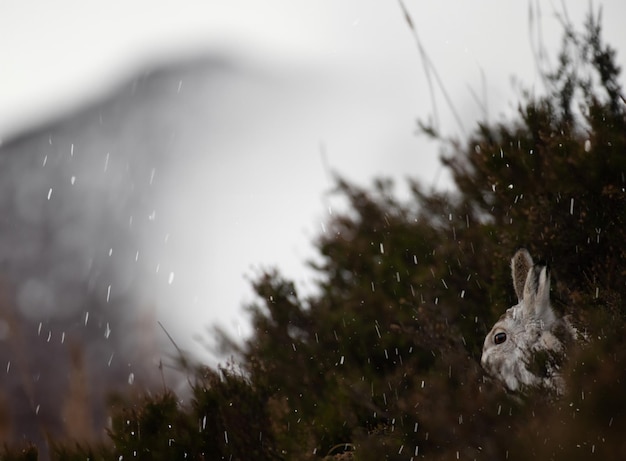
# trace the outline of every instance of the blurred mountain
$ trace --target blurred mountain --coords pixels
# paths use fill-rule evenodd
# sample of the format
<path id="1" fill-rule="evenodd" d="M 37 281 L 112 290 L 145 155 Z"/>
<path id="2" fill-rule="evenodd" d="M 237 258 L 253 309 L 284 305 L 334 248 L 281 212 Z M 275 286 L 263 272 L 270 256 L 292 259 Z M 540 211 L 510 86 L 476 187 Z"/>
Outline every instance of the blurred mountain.
<path id="1" fill-rule="evenodd" d="M 168 235 L 163 233 L 161 199 L 186 178 L 170 173 L 190 155 L 211 155 L 206 146 L 188 147 L 190 132 L 207 130 L 211 123 L 206 116 L 215 79 L 227 79 L 238 72 L 234 64 L 221 57 L 207 56 L 154 67 L 125 82 L 96 104 L 90 105 L 13 137 L 0 145 L 0 278 L 2 285 L 0 311 L 0 369 L 6 374 L 1 383 L 2 401 L 2 440 L 13 442 L 24 438 L 41 444 L 46 436 L 91 439 L 101 436 L 106 422 L 105 397 L 111 390 L 129 391 L 162 383 L 158 370 L 159 359 L 171 352 L 161 340 L 165 336 L 157 330 L 156 285 L 172 285 L 175 276 L 168 264 Z M 175 374 L 165 371 L 170 385 Z"/>

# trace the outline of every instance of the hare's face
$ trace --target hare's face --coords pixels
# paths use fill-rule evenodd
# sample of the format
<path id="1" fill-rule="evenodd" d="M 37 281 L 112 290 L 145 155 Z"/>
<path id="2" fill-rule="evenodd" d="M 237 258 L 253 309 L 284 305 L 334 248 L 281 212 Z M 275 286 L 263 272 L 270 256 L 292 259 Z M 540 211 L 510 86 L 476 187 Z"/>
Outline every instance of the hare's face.
<path id="1" fill-rule="evenodd" d="M 550 281 L 547 267 L 534 264 L 527 250 L 519 250 L 512 259 L 513 284 L 519 300 L 518 304 L 508 309 L 499 319 L 485 338 L 481 361 L 481 365 L 488 374 L 504 383 L 510 390 L 517 391 L 526 386 L 544 385 L 558 390 L 559 380 L 553 368 L 549 363 L 536 363 L 536 357 L 543 357 L 544 362 L 551 356 L 563 353 L 563 345 L 552 332 L 564 323 L 563 319 L 558 319 L 550 304 L 549 294 L 550 288 Z"/>
<path id="2" fill-rule="evenodd" d="M 482 367 L 488 374 L 504 383 L 506 387 L 513 391 L 519 390 L 521 386 L 530 386 L 540 384 L 540 379 L 528 370 L 528 364 L 533 348 L 532 344 L 536 342 L 540 333 L 537 328 L 525 328 L 522 317 L 523 304 L 519 304 L 510 308 L 500 318 L 486 337 L 484 342 L 481 363 Z"/>

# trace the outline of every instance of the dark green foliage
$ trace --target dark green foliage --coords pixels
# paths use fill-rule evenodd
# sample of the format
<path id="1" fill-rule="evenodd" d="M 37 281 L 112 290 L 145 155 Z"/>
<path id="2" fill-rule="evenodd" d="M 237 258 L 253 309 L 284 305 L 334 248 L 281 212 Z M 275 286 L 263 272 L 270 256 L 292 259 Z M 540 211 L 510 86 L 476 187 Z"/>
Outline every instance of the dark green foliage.
<path id="1" fill-rule="evenodd" d="M 99 461 L 114 460 L 110 446 L 99 444 L 90 447 L 77 444 L 69 444 L 67 445 L 57 445 L 53 446 L 51 458 L 56 461 L 83 461 L 87 460 L 92 461 Z"/>
<path id="2" fill-rule="evenodd" d="M 191 429 L 190 422 L 179 408 L 176 397 L 170 391 L 155 397 L 148 397 L 134 405 L 128 405 L 120 410 L 114 417 L 110 436 L 115 448 L 115 452 L 125 459 L 155 460 L 180 459 L 189 454 L 190 449 L 188 435 Z"/>
<path id="3" fill-rule="evenodd" d="M 170 391 L 156 396 L 146 396 L 141 403 L 122 405 L 114 416 L 110 437 L 113 443 L 112 458 L 156 460 L 188 459 L 197 460 L 221 459 L 234 460 L 256 459 L 261 460 L 281 459 L 273 453 L 274 444 L 262 389 L 251 386 L 251 382 L 232 368 L 217 371 L 201 368 L 196 371 L 192 391 L 191 404 L 184 406 Z"/>
<path id="4" fill-rule="evenodd" d="M 298 296 L 293 282 L 270 270 L 253 283 L 259 300 L 249 308 L 254 334 L 242 347 L 223 337 L 223 346 L 237 355 L 241 369 L 232 366 L 215 371 L 200 367 L 192 375 L 192 399 L 183 406 L 171 392 L 116 407 L 110 432 L 111 444 L 97 450 L 56 448 L 57 459 L 295 459 L 517 459 L 582 459 L 626 453 L 626 391 L 625 305 L 626 286 L 626 117 L 614 51 L 602 43 L 598 20 L 591 16 L 582 34 L 567 27 L 559 67 L 546 79 L 552 87 L 545 98 L 524 97 L 515 121 L 478 127 L 467 143 L 449 144 L 444 163 L 452 172 L 458 190 L 450 195 L 426 190 L 415 182 L 412 201 L 397 201 L 390 182 L 379 180 L 370 191 L 337 179 L 337 193 L 348 199 L 348 210 L 332 218 L 316 242 L 321 257 L 315 267 L 321 276 L 317 293 L 305 299 Z M 537 354 L 532 363 L 539 375 L 547 372 L 546 361 L 561 367 L 567 393 L 560 398 L 535 388 L 513 396 L 485 377 L 479 365 L 484 336 L 498 317 L 516 300 L 510 281 L 509 259 L 521 245 L 552 265 L 554 306 L 570 316 L 587 339 L 569 344 L 568 360 Z M 6 451 L 5 459 L 32 459 Z"/>
<path id="5" fill-rule="evenodd" d="M 1 454 L 0 455 L 0 459 L 3 461 L 37 461 L 38 457 L 38 451 L 36 447 L 29 445 L 23 448 L 10 448 L 5 445 Z"/>
<path id="6" fill-rule="evenodd" d="M 268 415 L 268 395 L 264 388 L 253 386 L 247 378 L 231 369 L 221 369 L 219 373 L 203 367 L 197 374 L 197 381 L 193 386 L 193 414 L 195 418 L 193 432 L 200 431 L 200 441 L 199 452 L 208 459 L 218 459 L 218 455 L 224 459 L 241 460 L 251 459 L 264 460 L 281 459 L 274 451 L 275 444 Z M 193 433 L 189 436 L 194 439 Z"/>

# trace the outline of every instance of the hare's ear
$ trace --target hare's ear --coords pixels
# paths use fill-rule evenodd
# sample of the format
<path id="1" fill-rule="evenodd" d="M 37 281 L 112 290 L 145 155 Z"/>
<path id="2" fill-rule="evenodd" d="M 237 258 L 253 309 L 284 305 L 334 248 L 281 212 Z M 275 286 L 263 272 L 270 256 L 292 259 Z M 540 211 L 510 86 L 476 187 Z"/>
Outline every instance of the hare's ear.
<path id="1" fill-rule="evenodd" d="M 525 318 L 533 318 L 541 321 L 545 328 L 549 328 L 552 323 L 556 320 L 556 316 L 550 304 L 550 280 L 549 271 L 546 266 L 536 265 L 529 272 L 524 286 L 523 299 L 523 313 Z"/>
<path id="2" fill-rule="evenodd" d="M 530 255 L 526 249 L 521 249 L 516 252 L 511 261 L 512 278 L 515 291 L 519 301 L 521 302 L 524 296 L 524 289 L 530 270 L 533 266 L 533 261 Z"/>

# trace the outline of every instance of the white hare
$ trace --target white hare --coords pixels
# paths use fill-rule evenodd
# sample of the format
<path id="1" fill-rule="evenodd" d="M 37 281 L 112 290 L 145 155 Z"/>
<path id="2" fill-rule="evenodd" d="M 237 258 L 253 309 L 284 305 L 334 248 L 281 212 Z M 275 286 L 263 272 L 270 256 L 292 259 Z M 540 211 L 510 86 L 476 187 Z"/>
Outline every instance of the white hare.
<path id="1" fill-rule="evenodd" d="M 558 371 L 559 364 L 565 353 L 565 346 L 568 341 L 576 336 L 575 330 L 566 318 L 557 315 L 550 304 L 550 278 L 548 268 L 544 265 L 535 265 L 527 250 L 521 249 L 514 254 L 511 263 L 513 284 L 518 298 L 518 304 L 506 310 L 485 338 L 481 361 L 482 368 L 490 375 L 502 381 L 510 391 L 519 391 L 527 387 L 545 387 L 562 394 L 563 384 Z"/>

